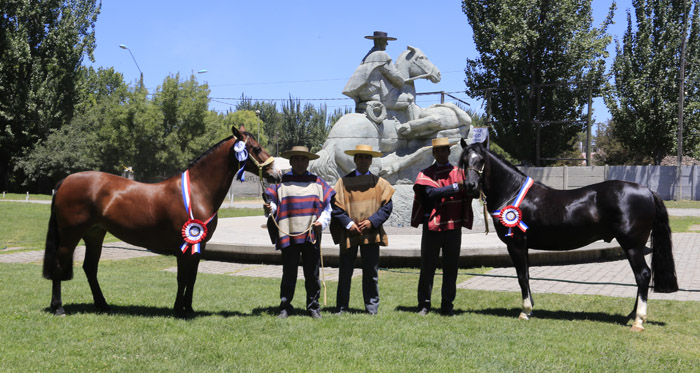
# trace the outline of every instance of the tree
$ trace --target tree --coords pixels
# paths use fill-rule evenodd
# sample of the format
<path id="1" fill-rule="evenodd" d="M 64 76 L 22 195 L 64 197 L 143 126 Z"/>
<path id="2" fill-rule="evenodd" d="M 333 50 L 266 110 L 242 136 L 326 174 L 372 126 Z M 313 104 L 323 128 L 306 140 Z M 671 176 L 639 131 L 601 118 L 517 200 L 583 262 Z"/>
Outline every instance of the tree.
<path id="1" fill-rule="evenodd" d="M 596 151 L 593 157 L 594 164 L 599 165 L 620 165 L 649 164 L 651 160 L 646 154 L 632 151 L 621 142 L 614 134 L 616 125 L 614 121 L 609 120 L 605 123 L 599 123 L 595 137 L 596 147 Z"/>
<path id="2" fill-rule="evenodd" d="M 318 109 L 314 108 L 311 104 L 305 104 L 302 111 L 301 102 L 290 97 L 288 102 L 283 105 L 281 132 L 279 146 L 282 151 L 289 149 L 293 146 L 300 145 L 307 146 L 311 152 L 316 152 L 320 150 L 328 134 L 330 127 L 327 123 L 327 108 L 324 104 Z"/>
<path id="3" fill-rule="evenodd" d="M 52 129 L 45 140 L 41 140 L 24 156 L 17 158 L 15 172 L 23 174 L 23 185 L 32 191 L 49 192 L 59 180 L 71 173 L 80 171 L 104 169 L 110 172 L 121 171 L 107 165 L 113 152 L 102 154 L 104 145 L 99 136 L 103 126 L 115 116 L 117 109 L 127 102 L 129 91 L 122 74 L 115 72 L 113 68 L 105 69 L 101 68 L 96 71 L 92 67 L 81 69 L 82 77 L 79 82 L 81 99 L 75 106 L 75 114 L 71 121 L 58 129 Z"/>
<path id="4" fill-rule="evenodd" d="M 0 103 L 0 189 L 6 190 L 9 182 L 19 185 L 18 175 L 9 176 L 18 157 L 25 153 L 40 140 L 46 138 L 52 129 L 57 129 L 72 119 L 75 104 L 79 96 L 76 91 L 76 83 L 79 78 L 82 61 L 86 55 L 92 60 L 92 54 L 95 47 L 94 25 L 101 6 L 96 0 L 24 0 L 4 0 L 3 13 L 0 17 Z"/>
<path id="5" fill-rule="evenodd" d="M 636 29 L 632 26 L 632 15 L 627 12 L 627 28 L 621 44 L 616 42 L 616 55 L 612 68 L 615 83 L 604 98 L 614 123 L 611 135 L 631 153 L 650 158 L 657 166 L 666 155 L 677 153 L 677 137 L 680 70 L 684 39 L 687 41 L 685 75 L 684 127 L 683 132 L 685 154 L 697 153 L 700 139 L 697 135 L 700 128 L 700 75 L 699 0 L 672 1 L 668 0 L 633 1 Z"/>
<path id="6" fill-rule="evenodd" d="M 467 94 L 489 100 L 493 120 L 491 136 L 504 150 L 522 161 L 535 161 L 537 121 L 541 122 L 541 157 L 554 157 L 569 149 L 569 143 L 583 128 L 583 109 L 587 104 L 589 81 L 597 93 L 604 81 L 606 46 L 612 41 L 606 30 L 611 21 L 616 5 L 612 4 L 606 19 L 599 28 L 592 28 L 591 1 L 561 0 L 464 0 L 462 8 L 472 28 L 479 58 L 467 60 L 466 77 Z"/>
<path id="7" fill-rule="evenodd" d="M 250 111 L 255 114 L 260 121 L 261 126 L 260 139 L 257 139 L 262 146 L 272 154 L 276 154 L 275 148 L 279 139 L 279 133 L 281 128 L 282 116 L 277 110 L 276 106 L 273 102 L 258 101 L 252 102 L 252 99 L 247 98 L 243 94 L 241 100 L 236 107 L 236 111 Z M 258 124 L 256 121 L 253 125 L 247 125 L 246 129 L 256 137 L 258 137 L 258 133 L 257 128 Z"/>

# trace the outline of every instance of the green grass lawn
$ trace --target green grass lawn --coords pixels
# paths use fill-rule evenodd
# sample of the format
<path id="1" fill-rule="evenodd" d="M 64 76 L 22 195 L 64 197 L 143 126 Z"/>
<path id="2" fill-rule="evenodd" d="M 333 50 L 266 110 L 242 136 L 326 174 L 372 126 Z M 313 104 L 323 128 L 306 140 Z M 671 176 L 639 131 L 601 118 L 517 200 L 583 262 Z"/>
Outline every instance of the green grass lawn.
<path id="1" fill-rule="evenodd" d="M 0 371 L 340 371 L 435 371 L 695 371 L 700 364 L 700 302 L 649 301 L 649 320 L 643 333 L 631 333 L 625 315 L 633 308 L 634 299 L 597 296 L 535 294 L 535 313 L 531 321 L 517 321 L 520 300 L 517 293 L 458 290 L 455 304 L 456 316 L 449 318 L 432 313 L 425 317 L 414 314 L 417 270 L 407 269 L 408 273 L 380 271 L 381 312 L 374 317 L 362 313 L 360 279 L 354 279 L 350 307 L 358 312 L 338 316 L 332 313 L 336 282 L 328 282 L 329 305 L 323 308 L 323 319 L 314 321 L 303 312 L 304 295 L 303 280 L 298 281 L 294 305 L 298 311 L 285 321 L 276 318 L 279 293 L 279 279 L 253 278 L 203 274 L 198 276 L 193 305 L 198 315 L 186 321 L 171 317 L 176 285 L 176 274 L 162 270 L 176 265 L 174 257 L 165 256 L 101 262 L 99 277 L 106 297 L 115 312 L 111 314 L 94 313 L 89 288 L 77 261 L 74 280 L 63 283 L 63 298 L 67 317 L 55 317 L 47 311 L 50 299 L 50 282 L 41 278 L 41 264 L 0 264 L 0 299 L 4 299 L 0 314 Z M 435 277 L 434 303 L 439 304 L 441 277 Z M 469 277 L 460 275 L 460 283 Z"/>
<path id="2" fill-rule="evenodd" d="M 329 303 L 321 320 L 312 320 L 303 313 L 304 294 L 303 279 L 298 282 L 294 304 L 299 312 L 285 321 L 276 318 L 279 295 L 279 279 L 254 278 L 199 274 L 193 304 L 198 316 L 182 321 L 171 316 L 176 287 L 176 274 L 162 270 L 176 266 L 175 257 L 160 256 L 100 263 L 99 279 L 108 302 L 113 306 L 113 314 L 95 314 L 88 285 L 76 257 L 74 280 L 63 283 L 63 298 L 68 317 L 55 317 L 48 312 L 51 283 L 41 277 L 41 263 L 0 265 L 0 371 L 270 371 L 525 371 L 695 371 L 700 364 L 700 302 L 649 301 L 649 320 L 643 333 L 629 333 L 630 321 L 625 318 L 634 305 L 634 299 L 575 295 L 535 294 L 535 312 L 531 321 L 517 321 L 521 301 L 518 293 L 457 290 L 456 317 L 446 318 L 434 313 L 422 318 L 414 313 L 418 270 L 380 271 L 381 312 L 375 318 L 362 313 L 361 279 L 354 278 L 350 306 L 359 312 L 334 316 L 336 282 L 327 282 Z M 0 202 L 0 247 L 42 248 L 50 205 Z M 441 277 L 436 275 L 433 301 L 439 305 Z M 261 214 L 255 210 L 219 212 L 222 214 Z M 459 283 L 469 278 L 462 274 Z"/>

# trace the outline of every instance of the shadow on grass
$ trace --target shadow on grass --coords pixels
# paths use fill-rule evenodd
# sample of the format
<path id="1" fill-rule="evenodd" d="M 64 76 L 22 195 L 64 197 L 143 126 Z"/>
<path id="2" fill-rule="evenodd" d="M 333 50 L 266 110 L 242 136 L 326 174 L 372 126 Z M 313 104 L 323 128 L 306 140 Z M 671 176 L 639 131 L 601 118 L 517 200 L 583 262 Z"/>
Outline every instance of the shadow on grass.
<path id="1" fill-rule="evenodd" d="M 559 310 L 551 310 L 537 309 L 533 310 L 531 318 L 554 320 L 583 321 L 591 321 L 602 322 L 621 325 L 626 325 L 630 320 L 630 315 L 611 314 L 599 312 L 575 312 Z M 489 308 L 487 309 L 458 311 L 461 313 L 466 313 L 515 318 L 520 314 L 521 309 L 517 308 Z M 647 321 L 646 324 L 665 326 L 667 323 L 656 321 Z M 459 312 L 455 309 L 456 314 Z"/>
<path id="2" fill-rule="evenodd" d="M 79 303 L 75 304 L 67 304 L 63 306 L 67 316 L 78 314 L 94 314 L 117 315 L 123 315 L 147 317 L 170 317 L 177 318 L 172 308 L 150 306 L 128 305 L 110 305 L 110 311 L 103 311 L 99 310 L 91 303 Z M 199 317 L 215 316 L 228 317 L 254 316 L 254 314 L 246 314 L 234 311 L 222 311 L 218 312 L 200 311 L 195 310 L 193 314 L 189 315 L 183 319 L 193 319 Z M 54 313 L 48 306 L 43 310 L 48 313 Z"/>
<path id="3" fill-rule="evenodd" d="M 620 325 L 627 325 L 632 318 L 628 315 L 611 314 L 599 312 L 575 312 L 559 310 L 556 311 L 550 310 L 537 309 L 532 312 L 531 318 L 540 319 L 578 321 L 589 321 L 602 322 Z M 466 310 L 454 308 L 454 312 L 455 316 L 466 314 L 473 314 L 495 316 L 516 319 L 522 310 L 517 308 L 490 308 L 474 310 Z M 398 306 L 394 309 L 399 312 L 417 313 L 418 309 L 414 306 Z M 665 326 L 666 322 L 648 320 L 644 323 L 651 325 Z M 432 308 L 431 313 L 439 314 L 439 308 Z"/>

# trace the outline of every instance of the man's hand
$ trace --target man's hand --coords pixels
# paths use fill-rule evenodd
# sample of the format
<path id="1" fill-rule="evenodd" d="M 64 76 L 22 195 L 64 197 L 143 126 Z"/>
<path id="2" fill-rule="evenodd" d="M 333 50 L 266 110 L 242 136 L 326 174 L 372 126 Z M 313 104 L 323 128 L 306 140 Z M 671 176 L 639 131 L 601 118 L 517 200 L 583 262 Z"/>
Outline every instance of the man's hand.
<path id="1" fill-rule="evenodd" d="M 358 224 L 358 227 L 361 232 L 363 232 L 367 229 L 372 228 L 372 223 L 367 219 Z"/>
<path id="2" fill-rule="evenodd" d="M 271 205 L 268 203 L 264 203 L 263 206 L 264 211 L 266 215 L 269 215 L 271 211 Z"/>
<path id="3" fill-rule="evenodd" d="M 350 232 L 359 235 L 362 233 L 357 224 L 353 224 L 349 229 Z"/>
<path id="4" fill-rule="evenodd" d="M 315 221 L 312 225 L 315 227 L 322 227 L 322 223 L 321 222 L 317 220 L 318 221 Z"/>

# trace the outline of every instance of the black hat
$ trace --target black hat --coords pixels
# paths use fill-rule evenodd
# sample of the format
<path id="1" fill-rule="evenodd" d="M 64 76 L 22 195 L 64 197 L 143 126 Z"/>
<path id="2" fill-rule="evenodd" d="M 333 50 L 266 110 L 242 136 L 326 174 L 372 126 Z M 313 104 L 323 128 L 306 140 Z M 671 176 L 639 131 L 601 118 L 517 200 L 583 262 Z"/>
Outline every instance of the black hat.
<path id="1" fill-rule="evenodd" d="M 366 39 L 382 39 L 392 41 L 397 39 L 393 37 L 388 37 L 386 32 L 378 31 L 374 31 L 373 35 L 371 36 L 365 36 Z"/>

